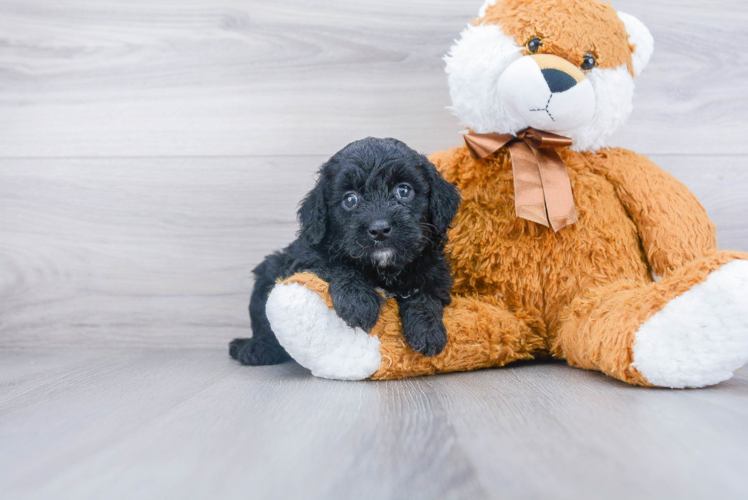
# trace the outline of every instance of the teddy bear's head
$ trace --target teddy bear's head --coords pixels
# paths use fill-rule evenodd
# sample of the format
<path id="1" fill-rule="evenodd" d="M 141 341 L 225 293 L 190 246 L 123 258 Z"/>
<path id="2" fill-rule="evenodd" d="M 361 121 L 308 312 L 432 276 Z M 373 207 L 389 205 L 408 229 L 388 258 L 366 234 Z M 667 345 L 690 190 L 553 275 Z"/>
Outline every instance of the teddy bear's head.
<path id="1" fill-rule="evenodd" d="M 634 17 L 617 11 L 599 0 L 488 0 L 481 9 L 478 18 L 466 29 L 445 58 L 453 111 L 463 125 L 477 133 L 515 133 L 530 127 L 567 136 L 573 139 L 572 149 L 579 151 L 600 149 L 631 112 L 635 77 L 639 75 L 650 59 L 653 49 L 653 39 L 646 27 Z"/>

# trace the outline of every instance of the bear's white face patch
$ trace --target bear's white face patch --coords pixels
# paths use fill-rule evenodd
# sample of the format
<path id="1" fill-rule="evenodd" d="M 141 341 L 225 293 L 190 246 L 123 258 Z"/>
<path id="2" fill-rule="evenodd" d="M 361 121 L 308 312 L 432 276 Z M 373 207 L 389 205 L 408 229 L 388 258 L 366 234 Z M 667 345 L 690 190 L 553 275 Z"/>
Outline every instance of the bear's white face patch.
<path id="1" fill-rule="evenodd" d="M 542 69 L 532 57 L 523 57 L 508 66 L 499 79 L 498 90 L 500 101 L 505 111 L 517 116 L 530 127 L 550 132 L 562 134 L 569 133 L 591 121 L 594 115 L 596 104 L 595 94 L 591 84 L 586 78 L 579 82 L 559 70 L 549 69 Z M 548 72 L 555 72 L 562 77 L 553 79 L 554 74 Z M 562 80 L 566 75 L 566 81 Z"/>
<path id="2" fill-rule="evenodd" d="M 450 108 L 464 126 L 478 133 L 515 133 L 530 127 L 567 136 L 574 140 L 571 149 L 578 151 L 595 151 L 606 146 L 609 138 L 627 118 L 632 109 L 634 81 L 625 65 L 615 69 L 595 69 L 586 74 L 586 78 L 562 92 L 554 92 L 539 65 L 534 62 L 512 38 L 504 34 L 498 24 L 484 25 L 469 25 L 445 58 L 452 104 Z"/>

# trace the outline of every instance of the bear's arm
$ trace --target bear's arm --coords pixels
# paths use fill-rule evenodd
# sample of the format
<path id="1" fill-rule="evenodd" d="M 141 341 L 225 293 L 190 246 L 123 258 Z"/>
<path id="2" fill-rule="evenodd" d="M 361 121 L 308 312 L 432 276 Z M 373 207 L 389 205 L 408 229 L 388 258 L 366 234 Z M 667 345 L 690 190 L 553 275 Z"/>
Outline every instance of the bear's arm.
<path id="1" fill-rule="evenodd" d="M 606 177 L 614 186 L 619 197 L 638 229 L 643 247 L 655 274 L 665 276 L 689 262 L 716 251 L 717 247 L 715 226 L 710 220 L 704 208 L 695 196 L 686 186 L 645 157 L 623 149 L 601 150 L 592 160 L 593 168 Z"/>

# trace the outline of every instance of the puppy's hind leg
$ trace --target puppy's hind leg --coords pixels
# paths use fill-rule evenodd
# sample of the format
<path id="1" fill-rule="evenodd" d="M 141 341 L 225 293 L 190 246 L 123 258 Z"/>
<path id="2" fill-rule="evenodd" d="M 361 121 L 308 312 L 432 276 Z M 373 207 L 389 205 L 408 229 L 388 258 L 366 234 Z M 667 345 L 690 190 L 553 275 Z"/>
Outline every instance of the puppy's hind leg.
<path id="1" fill-rule="evenodd" d="M 289 361 L 291 358 L 285 350 L 279 343 L 271 328 L 265 312 L 268 295 L 274 284 L 274 273 L 269 269 L 270 260 L 274 257 L 270 258 L 255 269 L 256 280 L 249 306 L 249 312 L 253 334 L 253 338 L 238 338 L 231 341 L 229 345 L 229 355 L 244 365 L 272 365 Z"/>

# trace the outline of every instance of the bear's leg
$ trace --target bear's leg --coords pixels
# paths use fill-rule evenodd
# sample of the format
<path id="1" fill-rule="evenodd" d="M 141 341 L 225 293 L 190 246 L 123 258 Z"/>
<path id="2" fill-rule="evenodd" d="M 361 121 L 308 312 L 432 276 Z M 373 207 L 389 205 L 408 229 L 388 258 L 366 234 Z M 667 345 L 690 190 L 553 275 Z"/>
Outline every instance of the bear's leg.
<path id="1" fill-rule="evenodd" d="M 677 388 L 702 387 L 715 384 L 731 378 L 734 372 L 748 361 L 748 255 L 732 252 L 720 252 L 690 263 L 656 283 L 619 282 L 589 291 L 572 302 L 560 319 L 560 326 L 553 345 L 553 354 L 566 359 L 571 365 L 600 371 L 631 384 Z"/>
<path id="2" fill-rule="evenodd" d="M 362 330 L 348 327 L 334 312 L 326 283 L 310 273 L 300 273 L 275 286 L 269 297 L 266 312 L 278 340 L 292 357 L 318 377 L 349 380 L 374 379 L 391 379 L 445 372 L 470 370 L 501 365 L 520 359 L 530 359 L 545 346 L 543 337 L 537 332 L 541 322 L 529 317 L 519 317 L 506 310 L 495 297 L 467 298 L 454 297 L 452 304 L 445 308 L 444 319 L 448 337 L 447 346 L 438 356 L 426 357 L 410 349 L 402 335 L 398 308 L 394 300 L 385 301 L 377 324 L 369 336 Z"/>

